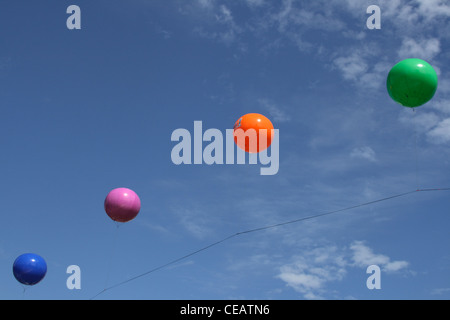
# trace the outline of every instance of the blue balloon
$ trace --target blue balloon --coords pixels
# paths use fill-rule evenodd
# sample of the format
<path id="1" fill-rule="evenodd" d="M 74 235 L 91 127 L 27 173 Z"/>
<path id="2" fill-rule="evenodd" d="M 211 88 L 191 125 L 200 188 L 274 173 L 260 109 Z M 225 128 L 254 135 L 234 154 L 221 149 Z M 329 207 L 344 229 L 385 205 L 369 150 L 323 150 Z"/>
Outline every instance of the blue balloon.
<path id="1" fill-rule="evenodd" d="M 13 273 L 16 279 L 21 283 L 27 285 L 34 285 L 38 283 L 45 277 L 47 270 L 47 265 L 44 259 L 40 256 L 36 254 L 30 253 L 26 253 L 17 257 L 13 265 Z"/>

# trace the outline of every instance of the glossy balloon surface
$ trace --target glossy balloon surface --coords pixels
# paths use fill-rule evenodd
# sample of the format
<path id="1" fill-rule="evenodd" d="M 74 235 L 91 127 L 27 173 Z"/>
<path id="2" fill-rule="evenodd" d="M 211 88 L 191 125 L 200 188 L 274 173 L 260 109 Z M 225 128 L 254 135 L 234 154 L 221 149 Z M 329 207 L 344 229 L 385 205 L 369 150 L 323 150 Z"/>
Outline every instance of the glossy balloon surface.
<path id="1" fill-rule="evenodd" d="M 13 265 L 13 273 L 15 278 L 21 283 L 27 285 L 34 285 L 38 283 L 45 277 L 47 270 L 47 265 L 44 259 L 40 256 L 36 254 L 32 253 L 26 253 L 17 257 Z"/>
<path id="2" fill-rule="evenodd" d="M 111 219 L 118 222 L 127 222 L 135 218 L 139 212 L 141 207 L 140 199 L 136 193 L 132 190 L 127 188 L 117 188 L 110 191 L 105 199 L 104 206 L 106 212 Z"/>
<path id="3" fill-rule="evenodd" d="M 432 99 L 437 89 L 438 79 L 436 72 L 428 62 L 420 59 L 406 59 L 396 64 L 390 71 L 387 78 L 387 89 L 390 96 L 393 100 L 406 107 L 417 107 L 426 103 Z"/>
<path id="4" fill-rule="evenodd" d="M 272 136 L 273 130 L 274 128 L 272 122 L 268 118 L 261 114 L 255 113 L 249 113 L 239 118 L 236 122 L 234 126 L 234 140 L 238 147 L 247 152 L 252 153 L 257 153 L 266 149 L 271 145 L 273 137 Z M 266 139 L 265 144 L 263 140 L 261 144 L 260 141 L 265 138 Z M 243 135 L 241 139 L 239 139 L 239 135 Z M 252 138 L 256 136 L 256 140 Z M 245 139 L 243 139 L 245 134 L 246 134 Z"/>

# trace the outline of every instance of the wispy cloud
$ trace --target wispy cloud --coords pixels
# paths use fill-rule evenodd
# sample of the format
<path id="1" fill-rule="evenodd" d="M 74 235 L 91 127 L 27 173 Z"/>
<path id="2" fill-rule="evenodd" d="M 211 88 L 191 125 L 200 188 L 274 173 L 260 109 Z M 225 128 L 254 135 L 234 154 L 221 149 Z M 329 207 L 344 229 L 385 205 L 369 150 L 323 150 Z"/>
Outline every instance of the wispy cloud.
<path id="1" fill-rule="evenodd" d="M 349 56 L 343 56 L 339 57 L 334 60 L 334 64 L 342 73 L 343 78 L 347 80 L 357 81 L 360 77 L 368 71 L 368 65 L 367 63 L 360 53 L 354 53 Z"/>
<path id="2" fill-rule="evenodd" d="M 378 254 L 374 253 L 372 249 L 366 245 L 361 241 L 356 241 L 351 244 L 350 248 L 352 251 L 352 255 L 351 259 L 354 265 L 358 267 L 365 268 L 370 265 L 377 265 L 381 267 L 383 271 L 390 272 L 396 272 L 406 268 L 410 264 L 406 261 L 391 261 L 391 258 L 387 256 L 382 254 Z"/>
<path id="3" fill-rule="evenodd" d="M 354 148 L 350 154 L 350 156 L 354 158 L 358 158 L 368 160 L 372 162 L 375 162 L 376 160 L 376 156 L 374 151 L 371 147 L 367 146 L 362 146 L 364 147 Z"/>
<path id="4" fill-rule="evenodd" d="M 208 9 L 213 7 L 216 1 L 214 0 L 196 0 L 199 6 L 203 8 L 208 8 Z"/>
<path id="5" fill-rule="evenodd" d="M 358 88 L 365 91 L 369 91 L 377 90 L 383 87 L 385 83 L 385 79 L 391 66 L 387 61 L 387 57 L 382 55 L 382 50 L 376 45 L 372 43 L 369 43 L 365 45 L 351 45 L 347 48 L 340 48 L 332 61 L 332 68 L 340 72 L 342 78 L 349 81 Z"/>
<path id="6" fill-rule="evenodd" d="M 402 41 L 402 43 L 398 51 L 398 55 L 399 59 L 416 58 L 420 58 L 425 60 L 430 61 L 435 58 L 436 55 L 440 53 L 441 49 L 440 40 L 436 38 L 426 39 L 421 39 L 407 38 Z"/>
<path id="7" fill-rule="evenodd" d="M 385 255 L 376 253 L 362 241 L 353 241 L 349 247 L 340 248 L 336 246 L 329 246 L 318 248 L 303 252 L 301 256 L 294 257 L 292 263 L 286 264 L 280 267 L 277 277 L 281 280 L 289 287 L 302 294 L 305 299 L 325 299 L 330 292 L 327 287 L 330 283 L 335 282 L 342 281 L 351 270 L 351 268 L 365 269 L 369 266 L 375 264 L 381 267 L 383 271 L 390 273 L 398 272 L 406 269 L 409 265 L 408 261 L 398 260 L 391 260 L 391 258 Z"/>
<path id="8" fill-rule="evenodd" d="M 428 141 L 434 144 L 444 144 L 450 142 L 450 118 L 442 116 L 435 112 L 429 111 L 425 111 L 421 112 L 417 111 L 416 113 L 401 113 L 399 118 L 400 122 L 412 128 L 417 133 L 415 134 L 425 135 Z"/>
<path id="9" fill-rule="evenodd" d="M 278 105 L 274 102 L 264 98 L 258 100 L 259 103 L 263 109 L 267 110 L 269 114 L 274 121 L 279 123 L 282 122 L 286 122 L 290 120 L 290 118 L 281 106 Z"/>
<path id="10" fill-rule="evenodd" d="M 267 0 L 245 0 L 246 4 L 251 8 L 254 8 L 259 7 L 265 5 Z"/>
<path id="11" fill-rule="evenodd" d="M 276 3 L 260 0 L 248 0 L 241 2 L 231 2 L 198 0 L 209 24 L 198 23 L 197 34 L 230 47 L 246 41 L 250 42 L 249 50 L 267 48 L 267 56 L 285 46 L 297 47 L 300 52 L 316 52 L 315 58 L 322 61 L 324 67 L 331 67 L 339 78 L 332 85 L 340 86 L 339 80 L 363 94 L 363 104 L 333 113 L 324 107 L 320 116 L 310 118 L 305 113 L 305 118 L 316 120 L 305 140 L 310 139 L 310 152 L 320 156 L 314 157 L 305 153 L 299 156 L 290 151 L 291 165 L 286 157 L 282 161 L 290 177 L 284 177 L 287 184 L 296 195 L 291 197 L 283 193 L 275 209 L 273 199 L 262 199 L 252 195 L 247 202 L 240 200 L 241 208 L 246 208 L 246 214 L 238 217 L 250 225 L 263 225 L 289 220 L 292 211 L 302 212 L 303 206 L 309 209 L 308 204 L 324 204 L 320 208 L 352 204 L 365 200 L 373 200 L 380 196 L 380 184 L 387 187 L 382 192 L 402 190 L 413 174 L 406 169 L 388 177 L 374 178 L 373 173 L 356 171 L 354 165 L 357 161 L 368 164 L 381 163 L 395 171 L 398 167 L 398 158 L 394 161 L 386 147 L 390 143 L 377 143 L 377 139 L 387 136 L 385 128 L 394 134 L 400 132 L 401 124 L 410 126 L 411 134 L 416 132 L 436 144 L 450 142 L 450 110 L 445 93 L 450 81 L 440 79 L 439 96 L 422 111 L 414 113 L 407 109 L 403 113 L 399 107 L 399 117 L 394 116 L 384 117 L 383 112 L 396 112 L 397 109 L 380 108 L 371 114 L 371 96 L 380 107 L 388 98 L 386 91 L 386 77 L 391 67 L 400 59 L 414 56 L 429 60 L 438 60 L 445 52 L 445 32 L 435 33 L 435 28 L 449 24 L 442 19 L 447 17 L 448 3 L 437 0 L 428 1 L 382 0 L 378 1 L 382 11 L 382 31 L 368 31 L 364 29 L 366 9 L 374 1 L 366 0 L 319 0 L 307 3 L 293 0 L 286 0 Z M 371 264 L 378 264 L 384 272 L 393 273 L 408 270 L 409 261 L 392 258 L 373 249 L 363 242 L 355 241 L 348 247 L 331 246 L 317 249 L 308 250 L 279 267 L 278 279 L 307 298 L 324 298 L 329 294 L 328 285 L 343 280 L 352 268 L 361 269 Z M 212 224 L 200 211 L 190 209 L 180 212 L 180 221 L 189 232 L 198 237 L 205 237 Z M 295 111 L 278 101 L 258 95 L 256 101 L 277 122 L 288 122 Z M 239 10 L 243 5 L 259 14 L 245 20 Z M 344 175 L 352 183 L 333 185 L 333 177 Z M 250 259 L 252 263 L 265 263 L 270 260 L 265 256 L 260 255 Z M 306 232 L 319 227 L 320 221 L 313 221 Z M 369 127 L 377 121 L 376 130 Z M 421 28 L 420 37 L 414 35 Z M 324 47 L 324 36 L 329 41 Z M 313 37 L 320 32 L 323 37 Z M 298 205 L 298 198 L 305 200 Z M 291 241 L 304 241 L 297 238 Z M 320 83 L 326 83 L 326 77 Z"/>
<path id="12" fill-rule="evenodd" d="M 436 288 L 435 290 L 434 288 L 431 292 L 432 295 L 443 295 L 449 293 L 450 293 L 450 288 Z"/>
<path id="13" fill-rule="evenodd" d="M 280 272 L 277 277 L 287 284 L 286 285 L 301 293 L 307 299 L 323 299 L 326 292 L 326 284 L 333 281 L 339 281 L 343 279 L 347 272 L 346 267 L 348 264 L 345 260 L 343 255 L 336 246 L 318 248 L 311 250 L 293 258 L 294 262 L 284 265 L 280 268 Z"/>
<path id="14" fill-rule="evenodd" d="M 450 118 L 446 118 L 438 123 L 435 127 L 430 130 L 427 134 L 431 141 L 435 143 L 440 144 L 450 142 Z"/>
<path id="15" fill-rule="evenodd" d="M 177 219 L 179 223 L 189 234 L 198 239 L 204 239 L 213 234 L 214 227 L 213 229 L 214 219 L 207 212 L 211 212 L 205 208 L 201 208 L 201 209 L 184 206 L 172 206 L 171 210 Z"/>
<path id="16" fill-rule="evenodd" d="M 418 10 L 422 13 L 421 14 L 429 20 L 431 19 L 435 19 L 441 17 L 450 17 L 450 4 L 445 0 L 416 0 L 419 6 Z"/>
<path id="17" fill-rule="evenodd" d="M 348 18 L 348 14 L 361 21 L 361 28 L 365 29 L 364 18 L 367 7 L 374 2 L 369 0 L 327 0 L 319 0 L 307 3 L 294 0 L 283 0 L 280 4 L 275 4 L 266 0 L 248 0 L 233 3 L 219 0 L 196 0 L 196 9 L 203 12 L 197 17 L 202 17 L 207 21 L 216 25 L 212 28 L 205 28 L 200 25 L 195 29 L 199 35 L 218 40 L 228 45 L 236 41 L 240 34 L 260 34 L 261 30 L 268 32 L 277 31 L 280 36 L 292 42 L 302 51 L 321 48 L 323 44 L 307 36 L 309 32 L 318 30 L 344 37 L 359 40 L 365 38 L 365 33 L 360 31 L 355 32 L 352 27 L 352 23 Z M 382 16 L 387 25 L 387 30 L 393 38 L 400 37 L 398 52 L 400 56 L 404 56 L 410 50 L 409 54 L 415 54 L 426 57 L 432 57 L 440 51 L 439 38 L 428 38 L 427 33 L 434 27 L 449 23 L 444 20 L 449 16 L 450 5 L 442 0 L 381 0 L 377 3 L 382 9 Z M 258 10 L 258 16 L 248 20 L 239 20 L 232 14 L 243 6 Z M 424 37 L 420 39 L 415 38 L 418 29 Z M 350 53 L 354 49 L 346 43 Z M 347 19 L 343 19 L 342 12 L 347 15 Z M 442 37 L 446 36 L 443 32 Z"/>
<path id="18" fill-rule="evenodd" d="M 238 35 L 242 32 L 242 28 L 236 23 L 231 9 L 227 5 L 223 4 L 218 5 L 213 1 L 199 0 L 200 6 L 204 11 L 204 13 L 208 18 L 206 21 L 215 27 L 205 27 L 202 23 L 195 27 L 194 32 L 201 37 L 217 41 L 228 46 L 238 42 Z"/>

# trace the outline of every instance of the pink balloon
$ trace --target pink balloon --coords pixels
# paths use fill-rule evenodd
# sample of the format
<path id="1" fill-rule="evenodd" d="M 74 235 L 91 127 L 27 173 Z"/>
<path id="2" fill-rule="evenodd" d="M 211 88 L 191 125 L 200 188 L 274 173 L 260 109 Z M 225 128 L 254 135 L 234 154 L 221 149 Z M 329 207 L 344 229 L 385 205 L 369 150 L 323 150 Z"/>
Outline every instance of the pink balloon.
<path id="1" fill-rule="evenodd" d="M 117 188 L 110 191 L 107 196 L 104 203 L 105 210 L 109 217 L 113 220 L 119 222 L 128 222 L 136 217 L 140 210 L 141 204 L 140 200 L 138 196 L 133 190 L 126 188 Z"/>

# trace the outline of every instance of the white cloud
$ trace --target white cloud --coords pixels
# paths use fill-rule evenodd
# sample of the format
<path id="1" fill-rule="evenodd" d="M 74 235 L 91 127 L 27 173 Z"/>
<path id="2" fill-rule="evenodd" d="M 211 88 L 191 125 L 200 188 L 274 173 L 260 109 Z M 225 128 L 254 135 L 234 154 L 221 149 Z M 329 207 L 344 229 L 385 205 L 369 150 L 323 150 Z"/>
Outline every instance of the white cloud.
<path id="1" fill-rule="evenodd" d="M 216 31 L 206 31 L 202 29 L 201 34 L 208 38 L 216 39 L 226 45 L 230 45 L 237 40 L 237 35 L 241 32 L 241 28 L 237 25 L 232 14 L 232 12 L 228 7 L 224 5 L 220 5 L 215 11 L 214 16 L 215 20 L 219 23 L 220 28 Z"/>
<path id="2" fill-rule="evenodd" d="M 200 6 L 200 7 L 204 8 L 208 8 L 208 9 L 213 7 L 215 2 L 214 0 L 197 0 L 197 2 Z"/>
<path id="3" fill-rule="evenodd" d="M 407 112 L 401 113 L 399 120 L 403 123 L 412 127 L 416 133 L 425 134 L 429 141 L 435 144 L 441 144 L 450 142 L 450 118 L 442 118 L 437 114 L 433 112 L 418 112 L 413 113 Z M 442 100 L 437 102 L 433 104 L 433 108 L 442 112 L 450 112 L 446 101 Z"/>
<path id="4" fill-rule="evenodd" d="M 332 246 L 331 247 L 317 248 L 302 254 L 302 256 L 295 257 L 295 262 L 285 265 L 280 268 L 280 272 L 277 277 L 286 283 L 286 285 L 303 294 L 306 299 L 323 299 L 322 294 L 326 293 L 325 286 L 328 282 L 342 280 L 346 274 L 345 263 L 340 253 L 336 247 Z"/>
<path id="5" fill-rule="evenodd" d="M 224 5 L 221 5 L 219 8 L 219 12 L 220 13 L 216 14 L 216 18 L 219 22 L 224 23 L 231 23 L 233 22 L 233 18 L 230 9 Z"/>
<path id="6" fill-rule="evenodd" d="M 406 261 L 392 261 L 394 262 L 389 262 L 385 264 L 383 270 L 387 272 L 396 272 L 409 266 L 409 263 Z"/>
<path id="7" fill-rule="evenodd" d="M 410 110 L 406 109 L 400 115 L 399 119 L 401 123 L 407 124 L 412 126 L 416 131 L 422 133 L 427 132 L 437 125 L 440 120 L 439 116 L 433 112 L 420 112 L 418 111 L 414 112 L 410 112 Z"/>
<path id="8" fill-rule="evenodd" d="M 354 158 L 366 159 L 367 160 L 374 162 L 376 161 L 376 158 L 375 153 L 373 149 L 367 146 L 363 146 L 365 147 L 354 148 L 351 153 L 350 156 Z"/>
<path id="9" fill-rule="evenodd" d="M 383 271 L 390 272 L 395 272 L 405 268 L 410 264 L 405 261 L 392 261 L 388 256 L 381 254 L 375 254 L 371 248 L 367 246 L 361 241 L 356 241 L 351 244 L 350 248 L 353 252 L 351 259 L 355 266 L 366 268 L 370 265 L 377 265 L 381 267 Z"/>
<path id="10" fill-rule="evenodd" d="M 425 17 L 429 20 L 430 19 L 434 19 L 440 16 L 449 17 L 450 15 L 450 6 L 447 0 L 416 0 L 417 3 L 418 1 L 419 6 L 419 10 L 422 14 Z"/>
<path id="11" fill-rule="evenodd" d="M 213 230 L 212 226 L 214 223 L 214 218 L 207 214 L 210 210 L 203 208 L 188 208 L 185 206 L 172 205 L 171 210 L 183 228 L 193 236 L 199 239 L 203 239 L 213 234 Z"/>
<path id="12" fill-rule="evenodd" d="M 398 51 L 398 55 L 400 60 L 408 58 L 418 58 L 423 59 L 429 61 L 433 59 L 436 55 L 440 53 L 441 50 L 440 45 L 440 40 L 436 38 L 426 39 L 422 39 L 418 40 L 411 38 L 407 38 L 402 41 L 402 44 Z"/>
<path id="13" fill-rule="evenodd" d="M 427 134 L 431 141 L 438 144 L 450 142 L 450 118 L 446 118 L 438 123 L 434 128 L 430 130 Z"/>
<path id="14" fill-rule="evenodd" d="M 309 29 L 324 30 L 334 32 L 344 29 L 345 25 L 344 21 L 335 16 L 333 10 L 326 10 L 327 6 L 326 5 L 322 6 L 320 11 L 310 8 L 305 5 L 299 7 L 294 5 L 294 1 L 290 0 L 285 0 L 279 12 L 272 14 L 272 19 L 277 22 L 278 29 L 282 34 L 286 31 L 295 29 L 299 32 L 305 29 Z M 299 26 L 303 27 L 300 30 Z"/>
<path id="15" fill-rule="evenodd" d="M 380 50 L 376 46 L 372 45 L 370 46 L 346 49 L 337 57 L 333 59 L 332 64 L 333 68 L 339 71 L 344 79 L 353 82 L 356 86 L 365 90 L 374 90 L 378 89 L 385 84 L 385 78 L 391 66 L 382 59 L 378 58 L 377 62 L 373 63 L 371 62 L 371 58 L 378 55 Z"/>
<path id="16" fill-rule="evenodd" d="M 200 21 L 200 25 L 196 26 L 193 31 L 201 37 L 208 39 L 215 40 L 228 46 L 234 43 L 238 40 L 238 36 L 243 30 L 236 22 L 233 16 L 232 10 L 227 6 L 223 4 L 218 5 L 214 0 L 198 0 L 199 8 L 200 6 L 201 16 L 204 21 Z M 205 24 L 210 23 L 210 26 Z"/>
<path id="17" fill-rule="evenodd" d="M 312 289 L 316 290 L 322 287 L 323 283 L 326 280 L 316 275 L 310 274 L 305 273 L 304 268 L 298 263 L 296 264 L 282 267 L 281 270 L 280 278 L 294 288 L 299 291 L 309 291 Z"/>
<path id="18" fill-rule="evenodd" d="M 318 30 L 346 37 L 351 34 L 356 35 L 351 39 L 360 40 L 366 36 L 364 17 L 368 6 L 374 4 L 371 0 L 318 0 L 308 3 L 292 0 L 283 0 L 279 6 L 264 0 L 247 0 L 240 2 L 230 2 L 215 0 L 196 0 L 198 9 L 207 11 L 202 13 L 208 19 L 215 18 L 221 30 L 202 27 L 196 27 L 200 35 L 206 35 L 210 38 L 221 39 L 227 44 L 233 43 L 240 33 L 247 33 L 260 34 L 262 29 L 269 32 L 270 27 L 278 31 L 283 38 L 291 41 L 302 51 L 321 48 L 322 44 L 309 37 L 304 36 L 312 30 Z M 444 0 L 379 0 L 377 5 L 382 9 L 382 26 L 387 25 L 386 30 L 402 42 L 397 50 L 400 56 L 415 55 L 430 59 L 440 52 L 440 40 L 436 38 L 428 38 L 427 33 L 434 28 L 441 28 L 444 24 L 441 18 L 449 17 L 450 7 Z M 258 16 L 238 22 L 232 14 L 233 10 L 237 12 L 242 5 L 253 9 L 258 8 Z M 355 31 L 348 19 L 342 16 L 342 12 L 349 14 L 360 21 L 362 30 Z M 422 31 L 423 39 L 414 39 L 418 29 Z M 436 37 L 447 37 L 443 32 Z M 363 67 L 364 63 L 360 63 L 353 66 Z M 226 32 L 222 29 L 226 25 Z M 346 53 L 346 57 L 351 55 Z"/>
<path id="19" fill-rule="evenodd" d="M 380 266 L 383 271 L 390 273 L 397 272 L 408 267 L 409 263 L 406 261 L 393 261 L 386 255 L 374 253 L 372 249 L 366 245 L 361 241 L 355 241 L 348 247 L 339 248 L 336 246 L 330 246 L 313 249 L 309 251 L 304 251 L 301 256 L 294 257 L 292 263 L 281 266 L 280 271 L 277 277 L 284 282 L 289 287 L 302 294 L 305 299 L 324 299 L 329 292 L 326 286 L 332 282 L 342 281 L 352 268 L 359 268 L 365 270 L 369 266 L 374 264 Z"/>
<path id="20" fill-rule="evenodd" d="M 448 95 L 450 94 L 450 78 L 442 78 L 442 76 L 439 80 L 438 89 L 440 93 Z"/>
<path id="21" fill-rule="evenodd" d="M 360 77 L 368 71 L 368 66 L 365 60 L 359 53 L 354 53 L 349 56 L 343 56 L 339 57 L 334 60 L 334 64 L 342 73 L 343 78 L 347 80 L 357 81 L 359 77 Z"/>
<path id="22" fill-rule="evenodd" d="M 265 0 L 245 0 L 245 1 L 249 7 L 253 8 L 255 7 L 259 7 L 265 4 Z"/>
<path id="23" fill-rule="evenodd" d="M 270 116 L 273 121 L 278 122 L 286 122 L 290 120 L 290 118 L 281 107 L 272 102 L 267 99 L 259 99 L 258 101 L 261 106 L 268 111 L 268 112 Z"/>
<path id="24" fill-rule="evenodd" d="M 430 102 L 430 107 L 436 110 L 445 114 L 450 114 L 450 99 L 436 99 L 438 100 L 434 100 L 431 104 Z"/>

